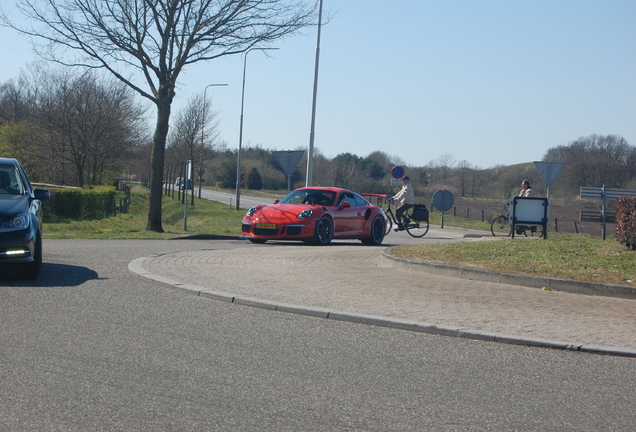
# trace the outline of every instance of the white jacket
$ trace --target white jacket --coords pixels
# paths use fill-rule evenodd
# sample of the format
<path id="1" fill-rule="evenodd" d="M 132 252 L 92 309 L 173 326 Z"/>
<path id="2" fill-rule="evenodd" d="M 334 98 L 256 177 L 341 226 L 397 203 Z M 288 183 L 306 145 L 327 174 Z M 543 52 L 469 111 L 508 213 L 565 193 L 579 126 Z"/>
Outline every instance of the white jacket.
<path id="1" fill-rule="evenodd" d="M 399 201 L 400 205 L 407 204 L 415 204 L 414 188 L 410 182 L 405 183 L 401 189 L 393 198 L 395 201 Z"/>

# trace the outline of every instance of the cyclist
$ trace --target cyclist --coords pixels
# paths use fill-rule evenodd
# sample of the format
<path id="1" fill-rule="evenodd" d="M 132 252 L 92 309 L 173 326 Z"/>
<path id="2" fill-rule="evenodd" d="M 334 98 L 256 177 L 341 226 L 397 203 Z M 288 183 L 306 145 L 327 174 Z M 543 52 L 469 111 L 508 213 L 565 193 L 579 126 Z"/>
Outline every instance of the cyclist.
<path id="1" fill-rule="evenodd" d="M 398 223 L 398 227 L 394 231 L 404 230 L 403 222 L 404 212 L 411 208 L 415 205 L 414 190 L 413 186 L 410 182 L 409 176 L 402 177 L 403 185 L 400 191 L 390 199 L 396 202 L 399 202 L 400 206 L 396 209 L 396 218 Z"/>

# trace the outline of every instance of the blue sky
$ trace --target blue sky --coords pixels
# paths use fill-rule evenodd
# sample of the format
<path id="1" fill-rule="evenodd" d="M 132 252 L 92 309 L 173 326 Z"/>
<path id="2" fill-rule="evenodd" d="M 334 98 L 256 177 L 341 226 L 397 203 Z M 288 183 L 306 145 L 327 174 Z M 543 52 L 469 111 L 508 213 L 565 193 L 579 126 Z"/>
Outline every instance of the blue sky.
<path id="1" fill-rule="evenodd" d="M 379 150 L 419 167 L 448 154 L 482 168 L 540 160 L 548 149 L 590 134 L 616 134 L 636 146 L 636 0 L 534 0 L 530 1 L 460 0 L 397 0 L 392 2 L 372 0 L 324 0 L 325 11 L 333 17 L 322 29 L 316 124 L 315 147 L 330 158 L 346 151 L 362 156 Z M 306 29 L 303 34 L 274 44 L 279 50 L 262 53 L 254 50 L 247 57 L 243 145 L 280 150 L 307 148 L 309 139 L 316 36 L 315 29 Z M 192 66 L 181 76 L 173 113 L 209 84 L 222 83 L 228 87 L 209 87 L 207 92 L 220 116 L 220 136 L 229 148 L 238 148 L 243 57 L 237 56 Z M 0 28 L 0 83 L 18 76 L 20 69 L 35 60 L 27 40 L 10 29 Z M 3 0 L 3 9 L 12 7 Z"/>

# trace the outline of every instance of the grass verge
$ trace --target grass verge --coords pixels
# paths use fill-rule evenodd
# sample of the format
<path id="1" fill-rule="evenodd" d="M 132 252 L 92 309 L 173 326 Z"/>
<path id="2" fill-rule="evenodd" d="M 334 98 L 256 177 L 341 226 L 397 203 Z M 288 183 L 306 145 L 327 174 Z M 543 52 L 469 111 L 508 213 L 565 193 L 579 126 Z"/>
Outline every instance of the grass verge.
<path id="1" fill-rule="evenodd" d="M 551 233 L 548 240 L 525 238 L 504 238 L 493 241 L 463 242 L 459 243 L 403 246 L 398 247 L 393 251 L 398 255 L 409 259 L 510 273 L 537 275 L 546 277 L 628 285 L 634 286 L 636 278 L 636 254 L 612 239 L 604 240 L 580 234 Z"/>
<path id="2" fill-rule="evenodd" d="M 75 221 L 70 220 L 53 223 L 45 223 L 43 233 L 44 238 L 59 239 L 65 238 L 90 239 L 134 239 L 167 238 L 191 235 L 206 235 L 239 237 L 241 229 L 241 220 L 244 215 L 244 210 L 235 211 L 234 207 L 213 201 L 195 198 L 194 208 L 188 206 L 187 230 L 184 230 L 184 206 L 179 200 L 164 196 L 162 202 L 162 221 L 164 233 L 158 233 L 146 230 L 149 194 L 148 190 L 139 186 L 134 186 L 131 195 L 130 212 L 106 219 Z"/>

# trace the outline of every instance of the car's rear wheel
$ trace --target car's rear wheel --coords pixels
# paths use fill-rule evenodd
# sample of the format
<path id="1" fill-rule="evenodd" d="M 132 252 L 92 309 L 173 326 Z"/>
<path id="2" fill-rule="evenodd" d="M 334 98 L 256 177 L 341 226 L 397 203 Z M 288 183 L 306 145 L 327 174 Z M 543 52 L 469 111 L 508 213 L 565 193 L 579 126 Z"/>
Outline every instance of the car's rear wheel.
<path id="1" fill-rule="evenodd" d="M 330 243 L 333 237 L 333 224 L 332 219 L 326 216 L 322 216 L 316 224 L 315 233 L 315 243 L 319 245 L 326 245 Z"/>
<path id="2" fill-rule="evenodd" d="M 34 261 L 32 262 L 21 264 L 21 268 L 19 272 L 20 277 L 33 280 L 37 278 L 39 274 L 41 268 L 42 262 L 42 242 L 41 237 L 42 236 L 38 235 L 35 245 L 34 256 Z"/>
<path id="3" fill-rule="evenodd" d="M 373 220 L 371 226 L 370 233 L 369 237 L 361 240 L 363 244 L 370 245 L 380 245 L 384 239 L 385 233 L 385 222 L 383 218 L 378 214 Z"/>

